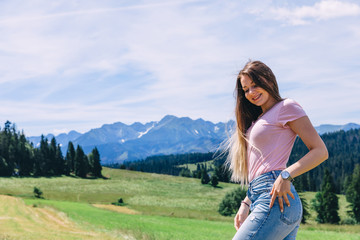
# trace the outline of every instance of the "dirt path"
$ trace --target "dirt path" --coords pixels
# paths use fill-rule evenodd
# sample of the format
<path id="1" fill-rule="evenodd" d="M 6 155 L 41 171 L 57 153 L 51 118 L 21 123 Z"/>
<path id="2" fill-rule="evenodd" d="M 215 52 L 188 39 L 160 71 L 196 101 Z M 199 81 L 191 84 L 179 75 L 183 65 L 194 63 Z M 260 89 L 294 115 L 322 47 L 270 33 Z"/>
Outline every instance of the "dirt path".
<path id="1" fill-rule="evenodd" d="M 121 213 L 130 214 L 140 214 L 140 213 L 136 211 L 123 206 L 108 205 L 102 204 L 93 204 L 94 207 L 105 209 Z"/>
<path id="2" fill-rule="evenodd" d="M 111 236 L 110 234 L 92 231 L 87 231 L 83 229 L 75 223 L 73 222 L 63 213 L 47 207 L 41 208 L 26 205 L 21 199 L 8 196 L 0 195 L 0 240 L 15 240 L 20 239 L 39 240 L 37 239 L 45 240 L 49 239 L 53 240 L 76 239 L 87 240 L 98 239 L 107 240 L 124 239 L 119 237 Z"/>

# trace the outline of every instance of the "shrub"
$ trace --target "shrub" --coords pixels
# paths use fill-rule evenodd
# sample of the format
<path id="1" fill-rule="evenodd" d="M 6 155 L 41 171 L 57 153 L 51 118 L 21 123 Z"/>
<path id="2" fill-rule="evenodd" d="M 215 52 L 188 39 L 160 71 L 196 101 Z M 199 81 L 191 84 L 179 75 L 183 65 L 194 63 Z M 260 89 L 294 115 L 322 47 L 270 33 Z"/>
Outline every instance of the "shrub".
<path id="1" fill-rule="evenodd" d="M 39 189 L 41 188 L 34 187 L 33 191 L 35 199 L 36 198 L 43 198 L 43 192 Z"/>
<path id="2" fill-rule="evenodd" d="M 216 187 L 218 184 L 219 183 L 218 178 L 216 175 L 213 175 L 211 178 L 211 185 L 214 187 Z"/>
<path id="3" fill-rule="evenodd" d="M 222 201 L 219 205 L 219 207 L 218 211 L 221 215 L 225 216 L 229 216 L 237 212 L 241 204 L 241 202 L 246 196 L 246 191 L 245 189 L 240 187 L 231 192 L 226 194 Z"/>
<path id="4" fill-rule="evenodd" d="M 117 202 L 113 202 L 112 205 L 121 206 L 122 206 L 126 205 L 123 200 L 122 198 L 119 198 Z"/>
<path id="5" fill-rule="evenodd" d="M 206 169 L 204 169 L 206 168 L 202 169 L 201 178 L 201 183 L 204 184 L 208 184 L 210 182 L 210 178 L 208 174 Z"/>
<path id="6" fill-rule="evenodd" d="M 340 221 L 341 226 L 342 225 L 354 225 L 356 224 L 356 220 L 353 218 L 346 218 Z"/>

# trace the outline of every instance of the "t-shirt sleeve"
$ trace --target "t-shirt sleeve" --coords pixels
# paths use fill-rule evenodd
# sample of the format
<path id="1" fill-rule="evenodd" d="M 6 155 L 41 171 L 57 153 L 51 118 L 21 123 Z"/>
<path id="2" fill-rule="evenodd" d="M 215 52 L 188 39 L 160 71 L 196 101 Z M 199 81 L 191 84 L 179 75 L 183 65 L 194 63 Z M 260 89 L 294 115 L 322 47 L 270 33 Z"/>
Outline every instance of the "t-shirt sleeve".
<path id="1" fill-rule="evenodd" d="M 291 99 L 287 99 L 283 101 L 285 102 L 284 103 L 280 110 L 279 114 L 278 119 L 279 124 L 285 127 L 285 125 L 289 122 L 293 121 L 307 115 L 303 109 L 298 103 Z"/>

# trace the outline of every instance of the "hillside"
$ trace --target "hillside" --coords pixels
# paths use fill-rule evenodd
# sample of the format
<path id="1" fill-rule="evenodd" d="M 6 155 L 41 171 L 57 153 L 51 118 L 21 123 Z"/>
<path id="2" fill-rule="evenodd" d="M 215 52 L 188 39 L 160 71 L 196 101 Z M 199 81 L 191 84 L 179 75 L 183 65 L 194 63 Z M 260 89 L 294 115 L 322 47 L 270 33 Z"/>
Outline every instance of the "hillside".
<path id="1" fill-rule="evenodd" d="M 109 204 L 117 201 L 121 196 L 130 208 L 141 213 L 161 215 L 167 216 L 172 213 L 173 216 L 186 217 L 197 215 L 202 219 L 213 218 L 224 220 L 222 216 L 218 216 L 217 211 L 218 205 L 224 195 L 236 187 L 234 184 L 220 183 L 221 188 L 215 188 L 201 185 L 198 179 L 193 179 L 156 174 L 138 172 L 123 170 L 104 168 L 103 174 L 110 179 L 83 179 L 70 177 L 38 178 L 2 178 L 0 186 L 0 194 L 9 194 L 13 196 L 29 197 L 33 196 L 33 187 L 36 186 L 42 190 L 46 199 L 102 204 Z M 199 214 L 199 208 L 203 213 Z M 161 206 L 158 204 L 161 199 Z"/>
<path id="2" fill-rule="evenodd" d="M 329 158 L 319 166 L 312 170 L 296 178 L 295 184 L 298 190 L 309 191 L 319 191 L 325 167 L 329 169 L 335 182 L 337 193 L 344 193 L 350 175 L 351 175 L 356 164 L 360 164 L 360 129 L 350 129 L 352 130 L 334 132 L 321 135 L 324 142 L 327 147 L 329 154 Z M 158 173 L 175 175 L 179 175 L 182 170 L 189 170 L 190 177 L 199 175 L 195 171 L 199 171 L 197 164 L 207 162 L 214 160 L 213 164 L 208 165 L 207 168 L 216 166 L 220 167 L 224 163 L 226 156 L 219 155 L 218 153 L 189 153 L 185 154 L 150 156 L 143 160 L 131 162 L 126 162 L 121 165 L 110 165 L 113 167 L 124 167 L 138 171 Z M 290 165 L 297 161 L 309 151 L 300 138 L 296 139 L 288 163 Z M 225 179 L 218 175 L 218 179 Z M 223 170 L 218 172 L 225 172 Z"/>
<path id="3" fill-rule="evenodd" d="M 9 196 L 0 195 L 0 206 L 0 239 L 25 239 L 29 240 L 44 239 L 60 240 L 69 239 L 96 240 L 95 239 L 111 240 L 120 239 L 124 239 L 126 238 L 115 237 L 100 231 L 92 231 L 78 225 L 64 214 L 49 207 L 34 207 L 37 205 L 26 205 L 22 199 Z"/>
<path id="4" fill-rule="evenodd" d="M 66 177 L 42 178 L 1 178 L 0 189 L 0 194 L 11 194 L 13 197 L 5 196 L 0 197 L 1 231 L 0 238 L 11 239 L 90 239 L 94 237 L 98 239 L 152 239 L 156 240 L 175 239 L 181 240 L 204 239 L 214 240 L 223 239 L 231 239 L 235 231 L 233 227 L 233 217 L 222 217 L 217 212 L 218 204 L 225 194 L 238 186 L 234 184 L 221 183 L 219 188 L 214 188 L 209 185 L 201 185 L 199 180 L 165 175 L 153 174 L 105 168 L 103 173 L 110 179 L 99 179 L 95 180 Z M 323 236 L 327 236 L 327 240 L 348 239 L 359 240 L 360 229 L 356 226 L 317 225 L 310 219 L 309 223 L 300 227 L 298 239 L 323 239 Z M 102 207 L 115 201 L 120 197 L 124 198 L 127 209 L 134 210 L 127 213 L 100 208 L 98 204 Z M 44 199 L 32 199 L 32 190 L 35 185 L 44 191 Z M 340 196 L 340 217 L 345 218 L 346 204 L 344 196 Z M 314 193 L 306 193 L 305 197 L 309 200 L 313 198 Z"/>

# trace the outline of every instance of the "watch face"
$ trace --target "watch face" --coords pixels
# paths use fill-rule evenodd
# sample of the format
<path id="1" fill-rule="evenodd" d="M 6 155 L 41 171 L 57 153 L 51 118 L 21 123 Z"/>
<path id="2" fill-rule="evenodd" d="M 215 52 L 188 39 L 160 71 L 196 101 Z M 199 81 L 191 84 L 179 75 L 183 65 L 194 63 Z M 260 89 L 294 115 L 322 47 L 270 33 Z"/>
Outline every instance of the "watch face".
<path id="1" fill-rule="evenodd" d="M 281 175 L 283 179 L 287 179 L 291 176 L 290 175 L 287 171 L 283 171 L 282 173 L 281 171 Z"/>

